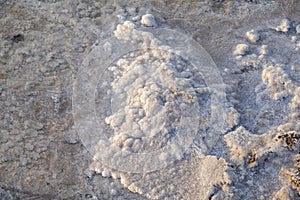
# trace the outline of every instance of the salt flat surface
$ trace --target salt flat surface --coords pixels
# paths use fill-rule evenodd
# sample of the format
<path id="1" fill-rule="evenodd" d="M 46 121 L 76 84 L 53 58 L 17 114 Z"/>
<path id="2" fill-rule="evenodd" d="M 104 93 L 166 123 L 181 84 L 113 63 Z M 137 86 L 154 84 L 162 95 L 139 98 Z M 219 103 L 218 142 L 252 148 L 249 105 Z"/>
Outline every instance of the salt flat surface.
<path id="1" fill-rule="evenodd" d="M 180 1 L 98 1 L 68 0 L 30 1 L 0 1 L 0 130 L 0 199 L 205 199 L 300 199 L 299 158 L 300 114 L 300 4 L 296 1 Z"/>

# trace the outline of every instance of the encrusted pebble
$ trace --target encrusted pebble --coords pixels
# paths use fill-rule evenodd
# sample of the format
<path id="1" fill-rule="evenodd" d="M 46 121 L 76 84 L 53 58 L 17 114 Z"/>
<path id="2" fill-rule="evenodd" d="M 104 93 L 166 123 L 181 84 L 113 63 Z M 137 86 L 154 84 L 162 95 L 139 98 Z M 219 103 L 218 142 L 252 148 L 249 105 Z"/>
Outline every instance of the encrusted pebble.
<path id="1" fill-rule="evenodd" d="M 145 14 L 147 15 L 143 15 L 141 20 L 141 24 L 148 27 L 155 27 L 157 25 L 154 17 L 152 14 Z"/>

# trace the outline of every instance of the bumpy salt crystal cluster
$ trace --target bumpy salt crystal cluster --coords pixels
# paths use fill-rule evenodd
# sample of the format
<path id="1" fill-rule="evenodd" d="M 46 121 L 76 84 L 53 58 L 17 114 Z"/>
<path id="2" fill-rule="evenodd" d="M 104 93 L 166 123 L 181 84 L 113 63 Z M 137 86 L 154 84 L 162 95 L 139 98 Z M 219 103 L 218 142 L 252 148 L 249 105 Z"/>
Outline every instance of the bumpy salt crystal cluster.
<path id="1" fill-rule="evenodd" d="M 105 119 L 106 123 L 113 129 L 114 135 L 111 142 L 126 150 L 133 152 L 140 152 L 160 147 L 166 144 L 173 134 L 176 134 L 176 130 L 179 126 L 182 110 L 196 103 L 197 100 L 194 87 L 196 84 L 192 79 L 195 73 L 185 60 L 167 50 L 155 49 L 151 50 L 143 50 L 134 52 L 124 56 L 108 69 L 113 73 L 114 79 L 111 83 L 111 87 L 115 97 L 111 100 L 113 105 L 120 105 L 120 109 L 117 110 Z M 131 23 L 125 21 L 124 25 L 119 25 L 115 33 L 116 37 L 121 37 L 126 40 L 130 37 L 134 37 L 138 34 Z M 153 37 L 151 42 L 156 42 Z M 152 37 L 148 34 L 147 37 Z"/>
<path id="2" fill-rule="evenodd" d="M 178 160 L 183 159 L 196 137 L 200 155 L 209 151 L 218 140 L 221 133 L 225 116 L 224 108 L 225 96 L 222 80 L 215 65 L 206 52 L 189 37 L 171 30 L 161 29 L 149 29 L 145 32 L 131 22 L 127 21 L 117 26 L 112 37 L 93 50 L 85 61 L 87 72 L 81 76 L 76 87 L 82 92 L 73 98 L 74 102 L 74 108 L 75 118 L 78 122 L 82 141 L 92 152 L 94 160 L 101 162 L 108 167 L 116 170 L 137 173 L 152 172 L 166 167 Z M 105 170 L 104 175 L 109 175 Z"/>
<path id="3" fill-rule="evenodd" d="M 163 29 L 153 29 L 143 30 L 131 22 L 127 21 L 117 26 L 113 36 L 105 41 L 102 45 L 96 46 L 87 57 L 83 63 L 84 67 L 74 86 L 76 93 L 73 98 L 74 116 L 79 132 L 80 139 L 93 155 L 93 159 L 100 162 L 110 168 L 125 172 L 141 173 L 150 172 L 164 168 L 178 160 L 183 159 L 196 137 L 199 147 L 199 154 L 206 154 L 218 140 L 223 128 L 226 112 L 223 112 L 225 100 L 224 86 L 218 70 L 208 54 L 204 49 L 190 38 L 175 31 Z M 103 175 L 109 175 L 106 170 Z"/>
<path id="4" fill-rule="evenodd" d="M 248 50 L 249 50 L 249 46 L 246 44 L 238 44 L 235 49 L 234 51 L 234 55 L 239 55 L 237 56 L 245 55 Z"/>
<path id="5" fill-rule="evenodd" d="M 225 160 L 214 156 L 205 156 L 218 141 L 219 137 L 223 130 L 224 123 L 228 124 L 227 129 L 231 128 L 233 123 L 237 123 L 237 116 L 234 112 L 226 119 L 224 86 L 218 70 L 210 57 L 201 46 L 189 37 L 172 30 L 160 29 L 150 29 L 146 31 L 131 22 L 126 21 L 115 28 L 114 37 L 109 39 L 101 46 L 95 47 L 86 60 L 86 72 L 80 75 L 76 86 L 81 92 L 73 98 L 75 118 L 78 124 L 81 138 L 86 147 L 92 152 L 93 162 L 90 168 L 106 177 L 120 179 L 122 185 L 131 191 L 144 195 L 150 199 L 163 199 L 168 197 L 174 199 L 192 199 L 198 195 L 208 198 L 212 189 L 217 185 L 221 187 L 227 184 L 226 172 L 227 166 Z M 198 157 L 195 159 L 186 159 L 186 155 Z M 185 189 L 193 190 L 188 194 L 182 193 Z M 157 192 L 162 186 L 166 189 Z M 194 142 L 197 137 L 197 143 Z"/>
<path id="6" fill-rule="evenodd" d="M 282 23 L 275 28 L 276 31 L 285 33 L 289 31 L 290 27 L 290 21 L 288 19 L 284 19 L 280 22 Z"/>
<path id="7" fill-rule="evenodd" d="M 256 31 L 252 30 L 250 32 L 249 30 L 246 34 L 247 39 L 252 43 L 255 43 L 259 40 L 259 36 Z"/>
<path id="8" fill-rule="evenodd" d="M 265 194 L 269 192 L 270 188 L 278 187 L 278 191 L 268 195 L 269 199 L 273 194 L 275 199 L 295 199 L 298 195 L 300 191 L 299 160 L 299 156 L 300 112 L 299 66 L 298 45 L 299 23 L 285 19 L 278 21 L 277 19 L 269 22 L 271 26 L 267 28 L 252 30 L 246 33 L 246 38 L 250 45 L 248 49 L 246 45 L 238 44 L 233 54 L 237 57 L 238 66 L 243 68 L 237 73 L 241 75 L 240 83 L 245 83 L 240 92 L 237 99 L 243 100 L 239 105 L 242 109 L 239 113 L 241 117 L 239 126 L 234 130 L 224 136 L 225 141 L 230 150 L 230 159 L 236 166 L 244 168 L 241 174 L 237 173 L 240 181 L 243 182 L 243 176 L 248 177 L 244 179 L 250 185 L 252 191 L 262 190 L 260 192 Z M 249 88 L 255 85 L 255 95 L 253 99 Z M 251 174 L 249 167 L 256 171 Z M 258 196 L 252 199 L 264 199 Z M 245 187 L 237 190 L 244 191 Z M 297 193 L 293 189 L 298 191 L 297 195 L 292 195 Z M 256 76 L 260 74 L 260 79 Z M 276 184 L 272 185 L 273 180 Z M 266 182 L 266 186 L 260 187 L 265 184 Z"/>
<path id="9" fill-rule="evenodd" d="M 270 66 L 266 68 L 265 68 L 262 73 L 262 79 L 265 84 L 267 84 L 267 85 L 270 90 L 270 97 L 276 100 L 281 99 L 279 98 L 287 97 L 289 93 L 292 93 L 294 89 L 294 87 L 291 81 L 288 76 L 280 66 Z"/>

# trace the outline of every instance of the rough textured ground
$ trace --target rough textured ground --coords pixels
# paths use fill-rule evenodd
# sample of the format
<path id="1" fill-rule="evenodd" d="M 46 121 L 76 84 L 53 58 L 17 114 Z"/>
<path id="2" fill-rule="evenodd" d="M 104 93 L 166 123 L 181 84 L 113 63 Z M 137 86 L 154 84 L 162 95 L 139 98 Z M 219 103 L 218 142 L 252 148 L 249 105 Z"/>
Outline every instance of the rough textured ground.
<path id="1" fill-rule="evenodd" d="M 283 199 L 300 199 L 300 166 L 299 162 L 300 116 L 300 5 L 298 0 L 276 1 L 259 0 L 217 1 L 137 1 L 81 0 L 70 0 L 10 1 L 0 0 L 0 193 L 0 199 Z M 199 153 L 204 146 L 197 139 L 184 157 L 164 169 L 149 173 L 128 173 L 109 168 L 93 158 L 77 134 L 72 111 L 73 82 L 77 79 L 84 58 L 94 49 L 95 45 L 112 36 L 117 25 L 129 20 L 140 26 L 138 17 L 150 12 L 155 18 L 157 27 L 176 30 L 192 38 L 205 48 L 216 64 L 225 84 L 226 94 L 226 125 L 217 144 L 205 154 Z"/>

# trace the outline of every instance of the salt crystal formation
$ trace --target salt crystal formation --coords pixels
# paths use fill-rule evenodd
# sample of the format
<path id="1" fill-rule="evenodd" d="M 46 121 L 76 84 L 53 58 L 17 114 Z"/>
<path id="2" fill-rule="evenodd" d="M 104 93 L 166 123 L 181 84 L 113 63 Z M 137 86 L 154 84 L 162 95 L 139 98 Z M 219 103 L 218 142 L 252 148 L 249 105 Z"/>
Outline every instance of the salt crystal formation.
<path id="1" fill-rule="evenodd" d="M 252 43 L 256 43 L 259 39 L 258 33 L 257 33 L 253 30 L 249 31 L 246 33 L 246 35 L 248 40 Z"/>
<path id="2" fill-rule="evenodd" d="M 276 27 L 275 28 L 276 31 L 283 32 L 285 33 L 289 31 L 290 25 L 290 21 L 288 19 L 284 19 L 280 22 L 282 23 Z"/>
<path id="3" fill-rule="evenodd" d="M 231 158 L 232 162 L 239 166 L 242 171 L 247 171 L 246 166 L 261 171 L 260 175 L 254 178 L 251 172 L 249 176 L 243 172 L 239 181 L 247 179 L 255 180 L 257 185 L 268 182 L 267 187 L 258 186 L 257 189 L 265 193 L 269 193 L 267 188 L 270 187 L 274 188 L 276 183 L 271 181 L 276 180 L 277 191 L 272 194 L 273 198 L 284 199 L 292 199 L 299 198 L 295 191 L 299 191 L 299 176 L 294 171 L 299 169 L 298 155 L 296 149 L 299 148 L 299 104 L 298 100 L 299 96 L 299 72 L 292 66 L 299 65 L 299 53 L 296 47 L 294 36 L 289 39 L 290 29 L 293 28 L 289 20 L 283 18 L 275 28 L 276 31 L 280 32 L 281 36 L 272 33 L 264 34 L 265 37 L 272 38 L 274 42 L 279 42 L 277 48 L 286 49 L 282 51 L 273 52 L 272 43 L 266 44 L 263 39 L 262 45 L 252 45 L 247 48 L 238 44 L 233 54 L 235 55 L 239 52 L 240 57 L 236 58 L 239 65 L 243 70 L 249 69 L 242 72 L 243 76 L 247 80 L 240 80 L 249 83 L 252 78 L 258 73 L 261 77 L 256 86 L 254 96 L 254 104 L 248 99 L 249 104 L 245 111 L 241 106 L 238 110 L 242 117 L 247 115 L 248 119 L 253 117 L 257 123 L 249 123 L 245 120 L 240 127 L 224 136 L 225 141 L 230 149 Z M 262 30 L 252 31 L 246 33 L 246 39 L 253 44 L 260 38 L 260 34 L 256 34 Z M 242 195 L 236 198 L 250 199 L 257 198 L 264 198 L 263 194 L 256 194 L 246 197 Z M 246 99 L 250 96 L 242 97 L 245 93 L 241 90 L 242 94 L 238 95 L 240 99 Z M 235 187 L 238 192 L 243 184 L 237 184 Z M 255 117 L 252 114 L 254 110 L 259 109 Z M 242 54 L 246 48 L 248 54 Z M 292 60 L 287 62 L 285 56 Z M 257 187 L 251 185 L 251 190 Z M 279 167 L 276 162 L 281 162 Z M 278 156 L 273 158 L 272 154 Z M 263 131 L 264 126 L 268 127 Z M 278 176 L 273 175 L 273 173 L 278 174 Z M 245 72 L 249 72 L 246 76 Z"/>
<path id="4" fill-rule="evenodd" d="M 235 51 L 234 52 L 235 55 L 245 55 L 245 54 L 248 50 L 249 48 L 247 44 L 238 44 L 236 47 Z"/>
<path id="5" fill-rule="evenodd" d="M 225 112 L 223 112 L 225 100 L 223 84 L 218 72 L 214 70 L 214 64 L 200 46 L 196 49 L 192 40 L 187 43 L 188 38 L 177 33 L 158 29 L 154 33 L 138 30 L 132 22 L 127 21 L 116 27 L 113 38 L 98 49 L 94 50 L 87 59 L 85 69 L 93 70 L 98 69 L 99 73 L 84 71 L 75 87 L 78 92 L 74 96 L 75 120 L 78 126 L 81 139 L 94 155 L 94 159 L 102 162 L 112 168 L 122 171 L 137 173 L 153 171 L 168 166 L 173 162 L 182 158 L 197 134 L 204 134 L 199 141 L 203 143 L 200 154 L 208 152 L 217 141 L 222 130 L 222 125 L 225 120 Z M 82 95 L 79 90 L 89 96 L 89 88 L 93 86 L 81 84 L 89 79 L 88 83 L 97 83 L 96 104 L 90 99 Z M 94 105 L 99 126 L 90 126 L 86 114 Z M 108 63 L 109 67 L 105 65 L 95 68 L 97 64 L 96 58 L 106 60 L 99 56 L 118 57 L 115 63 Z M 188 44 L 187 52 L 179 50 Z M 92 134 L 87 136 L 86 130 L 92 130 Z M 112 51 L 116 45 L 119 45 L 119 50 Z M 82 102 L 85 102 L 86 108 L 82 108 Z M 209 74 L 201 73 L 210 70 Z M 97 137 L 91 139 L 91 135 Z M 175 38 L 177 43 L 172 42 Z M 209 101 L 204 99 L 210 97 Z"/>
<path id="6" fill-rule="evenodd" d="M 110 176 L 121 179 L 121 183 L 132 191 L 142 194 L 147 194 L 151 198 L 158 198 L 177 192 L 177 181 L 187 178 L 185 173 L 194 173 L 191 167 L 198 164 L 192 164 L 184 170 L 178 179 L 174 180 L 173 187 L 156 194 L 152 192 L 148 194 L 146 182 L 133 183 L 133 173 L 137 176 L 149 173 L 158 174 L 167 167 L 165 174 L 172 172 L 167 168 L 176 162 L 182 160 L 195 139 L 201 147 L 197 150 L 198 162 L 202 163 L 197 177 L 194 181 L 195 187 L 190 195 L 194 194 L 199 189 L 196 185 L 198 179 L 202 179 L 200 174 L 212 166 L 220 171 L 216 174 L 212 173 L 209 175 L 217 179 L 203 181 L 204 187 L 201 191 L 204 196 L 208 196 L 216 183 L 224 185 L 225 191 L 227 180 L 223 176 L 227 167 L 225 161 L 214 156 L 204 157 L 213 147 L 218 140 L 221 132 L 225 130 L 224 124 L 226 120 L 226 114 L 223 83 L 215 66 L 203 49 L 192 40 L 185 36 L 171 31 L 157 29 L 154 33 L 139 30 L 132 22 L 127 21 L 116 27 L 113 38 L 103 44 L 103 48 L 94 50 L 86 61 L 87 69 L 95 70 L 98 62 L 93 59 L 105 52 L 109 57 L 113 57 L 115 46 L 119 44 L 121 53 L 117 51 L 117 59 L 107 67 L 103 66 L 103 71 L 91 74 L 84 71 L 75 86 L 76 90 L 89 93 L 85 88 L 96 87 L 96 102 L 95 106 L 96 116 L 98 120 L 99 128 L 90 126 L 91 122 L 84 119 L 93 118 L 87 116 L 88 111 L 94 103 L 80 93 L 73 98 L 75 107 L 75 120 L 78 125 L 81 140 L 90 150 L 95 160 L 90 169 L 100 173 L 105 177 Z M 94 86 L 81 84 L 89 79 L 88 83 L 98 83 Z M 233 118 L 228 120 L 229 125 L 237 120 Z M 87 108 L 81 108 L 84 101 Z M 92 134 L 87 134 L 87 129 L 91 130 Z M 150 189 L 157 186 L 151 183 Z M 189 188 L 187 180 L 185 188 Z M 110 109 L 105 109 L 106 103 Z M 184 199 L 187 194 L 181 194 Z M 187 164 L 183 163 L 175 167 Z M 152 174 L 148 178 L 152 180 Z M 164 176 L 160 180 L 164 182 Z M 99 74 L 100 78 L 94 74 Z M 92 140 L 91 135 L 95 136 Z"/>
<path id="7" fill-rule="evenodd" d="M 138 148 L 141 148 L 141 143 L 144 137 L 150 137 L 153 141 L 156 134 L 162 134 L 155 140 L 162 140 L 156 142 L 163 142 L 165 137 L 171 137 L 169 134 L 176 130 L 182 114 L 182 110 L 189 106 L 193 107 L 197 110 L 198 105 L 195 105 L 196 99 L 196 94 L 192 85 L 197 84 L 185 75 L 189 73 L 191 77 L 193 72 L 187 72 L 183 70 L 177 71 L 171 63 L 167 63 L 171 55 L 167 52 L 163 52 L 159 50 L 155 50 L 141 54 L 132 53 L 134 58 L 132 61 L 128 58 L 119 60 L 116 66 L 113 66 L 107 69 L 112 71 L 115 76 L 114 80 L 111 84 L 113 93 L 117 96 L 124 96 L 124 98 L 118 99 L 112 99 L 112 108 L 120 104 L 124 105 L 124 109 L 120 109 L 105 119 L 107 124 L 109 124 L 116 135 L 111 140 L 124 148 L 128 148 L 135 152 L 139 152 Z M 147 62 L 150 57 L 153 62 Z M 176 58 L 174 55 L 173 59 L 176 63 Z M 182 68 L 187 68 L 183 64 Z"/>
<path id="8" fill-rule="evenodd" d="M 106 131 L 108 140 L 101 138 L 97 139 L 92 143 L 88 136 L 81 135 L 82 142 L 93 146 L 92 153 L 94 160 L 89 169 L 107 177 L 111 177 L 120 181 L 122 185 L 131 191 L 145 196 L 150 199 L 159 199 L 169 197 L 176 199 L 199 199 L 208 197 L 213 194 L 214 198 L 225 199 L 245 199 L 264 198 L 268 196 L 279 198 L 294 195 L 292 187 L 298 187 L 298 175 L 288 168 L 288 159 L 283 162 L 284 167 L 267 162 L 274 153 L 280 157 L 291 153 L 285 153 L 284 149 L 294 150 L 297 145 L 299 126 L 299 87 L 286 69 L 285 65 L 278 62 L 269 45 L 265 44 L 258 30 L 251 30 L 245 33 L 245 43 L 238 43 L 233 51 L 237 64 L 241 69 L 240 73 L 251 72 L 259 73 L 260 80 L 255 87 L 255 104 L 250 106 L 262 106 L 255 116 L 257 123 L 246 123 L 244 107 L 237 106 L 237 110 L 228 103 L 222 104 L 222 93 L 216 84 L 217 76 L 206 73 L 213 68 L 201 69 L 206 65 L 201 65 L 205 58 L 201 57 L 200 68 L 193 67 L 197 61 L 183 53 L 179 48 L 170 45 L 175 36 L 168 32 L 167 36 L 139 30 L 138 25 L 126 20 L 124 23 L 117 26 L 113 36 L 119 40 L 118 45 L 127 44 L 126 52 L 117 53 L 118 57 L 113 63 L 107 63 L 108 67 L 102 72 L 98 81 L 89 81 L 96 83 L 96 100 L 95 109 L 98 122 L 101 128 L 97 131 Z M 277 29 L 284 34 L 291 28 L 287 20 L 283 20 Z M 110 40 L 103 44 L 103 50 L 110 54 L 116 49 Z M 268 121 L 267 115 L 275 116 L 274 107 L 287 115 Z M 212 123 L 214 118 L 222 113 L 226 115 L 217 119 L 227 126 L 223 126 Z M 213 139 L 219 135 L 216 130 L 224 133 L 223 142 Z M 255 171 L 247 174 L 248 169 L 260 169 L 261 176 L 256 177 Z M 239 99 L 247 98 L 247 95 L 236 94 L 236 104 L 240 103 Z M 214 145 L 221 145 L 213 151 L 221 157 L 209 155 Z M 198 100 L 207 95 L 211 100 L 204 103 Z M 254 190 L 261 191 L 246 198 L 245 194 Z M 254 182 L 255 177 L 258 184 L 244 183 L 246 179 Z M 229 153 L 223 156 L 224 146 L 228 147 Z M 199 131 L 207 128 L 214 130 L 210 133 Z M 99 52 L 93 51 L 91 58 L 95 59 Z M 110 110 L 104 109 L 107 101 L 110 105 Z M 267 188 L 277 188 L 272 194 Z M 261 186 L 264 181 L 268 181 L 268 186 Z M 86 124 L 81 122 L 82 117 L 77 117 L 79 123 Z M 86 66 L 91 67 L 90 63 L 88 58 Z M 245 184 L 250 184 L 244 193 Z M 273 178 L 272 173 L 281 174 Z M 298 71 L 294 64 L 292 70 Z M 184 155 L 189 155 L 190 159 L 186 159 Z M 290 40 L 295 46 L 295 40 Z M 263 124 L 268 128 L 262 129 Z M 266 99 L 270 104 L 265 104 Z M 224 109 L 225 104 L 229 109 Z M 277 180 L 273 183 L 270 179 Z M 137 47 L 135 41 L 139 41 Z M 187 54 L 193 54 L 191 50 Z M 281 100 L 281 104 L 275 103 Z M 109 150 L 104 153 L 103 149 Z M 178 37 L 177 42 L 181 43 Z M 201 187 L 196 186 L 200 183 Z"/>

